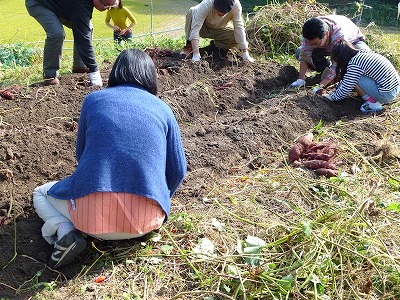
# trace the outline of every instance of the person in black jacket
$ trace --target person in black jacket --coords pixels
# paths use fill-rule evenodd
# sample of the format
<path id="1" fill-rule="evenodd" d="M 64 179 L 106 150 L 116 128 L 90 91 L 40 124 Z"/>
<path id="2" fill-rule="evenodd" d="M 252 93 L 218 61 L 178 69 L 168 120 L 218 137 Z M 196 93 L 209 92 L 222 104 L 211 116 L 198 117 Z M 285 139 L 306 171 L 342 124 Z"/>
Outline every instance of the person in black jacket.
<path id="1" fill-rule="evenodd" d="M 65 37 L 65 33 L 63 25 L 72 29 L 74 39 L 73 72 L 78 73 L 90 73 L 90 80 L 93 85 L 102 86 L 103 84 L 99 69 L 95 57 L 94 50 L 92 44 L 92 38 L 93 28 L 91 20 L 94 7 L 100 11 L 103 11 L 114 6 L 118 5 L 118 0 L 25 0 L 25 4 L 29 14 L 37 20 L 46 32 L 46 36 L 43 59 L 43 76 L 45 85 L 55 85 L 59 83 L 58 74 L 61 64 L 62 50 Z"/>

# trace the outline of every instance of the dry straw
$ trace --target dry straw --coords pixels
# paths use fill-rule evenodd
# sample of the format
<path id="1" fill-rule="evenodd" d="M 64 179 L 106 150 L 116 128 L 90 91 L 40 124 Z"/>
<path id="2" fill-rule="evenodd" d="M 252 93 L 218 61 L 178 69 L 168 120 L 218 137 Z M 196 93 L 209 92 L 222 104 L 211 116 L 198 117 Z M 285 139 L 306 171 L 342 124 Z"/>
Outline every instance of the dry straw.
<path id="1" fill-rule="evenodd" d="M 327 7 L 314 1 L 289 1 L 291 2 L 269 4 L 259 7 L 251 17 L 247 25 L 247 33 L 249 37 L 250 47 L 259 53 L 263 53 L 270 57 L 273 57 L 278 54 L 293 54 L 301 42 L 301 32 L 304 21 L 309 18 L 333 13 Z"/>

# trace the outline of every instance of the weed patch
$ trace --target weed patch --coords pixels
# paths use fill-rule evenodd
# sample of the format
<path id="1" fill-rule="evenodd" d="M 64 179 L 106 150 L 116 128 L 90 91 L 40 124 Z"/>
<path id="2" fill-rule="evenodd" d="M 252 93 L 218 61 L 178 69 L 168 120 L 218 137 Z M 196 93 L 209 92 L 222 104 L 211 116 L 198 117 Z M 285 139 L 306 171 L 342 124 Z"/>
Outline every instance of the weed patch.
<path id="1" fill-rule="evenodd" d="M 0 69 L 10 68 L 12 69 L 20 67 L 27 67 L 31 65 L 35 60 L 39 58 L 38 49 L 32 48 L 25 44 L 21 43 L 6 45 L 0 45 Z"/>

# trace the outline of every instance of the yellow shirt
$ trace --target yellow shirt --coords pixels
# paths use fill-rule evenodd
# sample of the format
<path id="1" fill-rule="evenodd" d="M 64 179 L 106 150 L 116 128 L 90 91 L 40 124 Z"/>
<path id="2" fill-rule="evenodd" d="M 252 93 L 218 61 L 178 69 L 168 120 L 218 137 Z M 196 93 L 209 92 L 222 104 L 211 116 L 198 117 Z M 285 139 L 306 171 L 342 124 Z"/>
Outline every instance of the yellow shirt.
<path id="1" fill-rule="evenodd" d="M 123 7 L 121 8 L 123 9 L 116 8 L 112 8 L 107 11 L 106 17 L 105 21 L 108 22 L 112 19 L 114 26 L 117 26 L 121 29 L 125 29 L 129 26 L 126 22 L 128 18 L 134 25 L 137 24 L 135 17 L 132 14 L 127 8 Z"/>

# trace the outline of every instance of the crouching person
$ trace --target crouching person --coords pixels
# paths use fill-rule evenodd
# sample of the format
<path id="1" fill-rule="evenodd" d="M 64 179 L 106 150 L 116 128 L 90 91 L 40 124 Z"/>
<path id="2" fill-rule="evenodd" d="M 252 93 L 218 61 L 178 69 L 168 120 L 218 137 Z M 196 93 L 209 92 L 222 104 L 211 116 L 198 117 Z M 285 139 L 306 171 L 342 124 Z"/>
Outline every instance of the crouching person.
<path id="1" fill-rule="evenodd" d="M 187 56 L 192 53 L 192 61 L 199 61 L 201 58 L 199 47 L 200 37 L 213 39 L 212 44 L 216 47 L 222 50 L 228 50 L 234 48 L 240 49 L 242 58 L 244 61 L 254 62 L 248 51 L 248 42 L 246 38 L 245 28 L 242 16 L 242 7 L 239 0 L 203 0 L 197 5 L 190 8 L 186 16 L 185 30 L 186 38 L 186 44 L 181 53 Z"/>
<path id="2" fill-rule="evenodd" d="M 36 188 L 33 194 L 33 201 L 36 212 L 43 220 L 42 234 L 48 243 L 54 244 L 54 250 L 48 262 L 49 267 L 56 269 L 70 262 L 87 246 L 81 232 L 102 240 L 116 240 L 136 238 L 160 227 L 170 214 L 171 198 L 184 179 L 187 167 L 178 124 L 170 107 L 157 96 L 157 78 L 155 65 L 150 57 L 142 51 L 135 49 L 124 50 L 118 57 L 110 74 L 108 88 L 93 92 L 85 97 L 82 106 L 78 129 L 76 147 L 76 156 L 78 164 L 73 174 L 57 182 L 48 183 Z"/>
<path id="3" fill-rule="evenodd" d="M 331 58 L 336 64 L 336 81 L 340 81 L 336 91 L 330 94 L 324 94 L 324 97 L 332 101 L 338 101 L 347 97 L 354 90 L 361 97 L 364 102 L 359 109 L 364 113 L 369 113 L 381 111 L 383 109 L 382 104 L 387 104 L 394 100 L 400 93 L 400 77 L 397 71 L 390 61 L 382 55 L 372 51 L 356 49 L 352 44 L 346 41 L 341 41 L 332 48 Z"/>
<path id="4" fill-rule="evenodd" d="M 296 52 L 296 57 L 300 63 L 299 78 L 289 86 L 292 88 L 296 88 L 305 86 L 305 77 L 308 70 L 313 70 L 321 74 L 321 78 L 320 87 L 324 88 L 331 84 L 336 74 L 336 67 L 334 63 L 329 60 L 329 56 L 332 49 L 336 44 L 342 40 L 347 40 L 356 48 L 370 50 L 368 46 L 365 42 L 365 37 L 357 26 L 347 17 L 338 15 L 330 15 L 326 16 L 321 16 L 307 19 L 302 28 L 302 40 L 301 45 Z M 315 93 L 318 91 L 314 89 L 313 92 Z"/>

